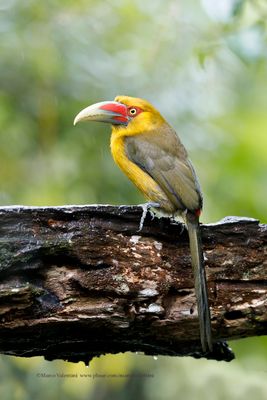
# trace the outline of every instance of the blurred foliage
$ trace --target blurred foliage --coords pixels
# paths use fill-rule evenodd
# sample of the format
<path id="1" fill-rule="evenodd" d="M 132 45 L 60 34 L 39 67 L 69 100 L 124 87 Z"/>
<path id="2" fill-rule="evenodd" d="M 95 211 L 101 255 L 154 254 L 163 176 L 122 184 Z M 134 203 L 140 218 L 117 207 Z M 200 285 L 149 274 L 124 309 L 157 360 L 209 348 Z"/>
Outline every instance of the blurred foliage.
<path id="1" fill-rule="evenodd" d="M 0 0 L 0 163 L 0 204 L 53 205 L 75 203 L 102 203 L 125 204 L 143 202 L 143 198 L 113 163 L 109 150 L 109 127 L 99 124 L 82 124 L 74 129 L 72 122 L 78 111 L 91 103 L 103 100 L 111 100 L 118 94 L 126 94 L 149 99 L 176 129 L 188 149 L 201 181 L 205 203 L 203 221 L 215 220 L 227 215 L 243 215 L 257 218 L 266 223 L 267 112 L 266 82 L 267 78 L 267 3 L 263 0 L 188 0 L 156 0 L 150 1 L 108 0 L 101 2 L 90 0 L 49 0 L 42 2 L 35 0 Z M 156 359 L 133 355 L 100 357 L 88 369 L 80 365 L 44 361 L 40 358 L 26 360 L 3 357 L 1 362 L 0 397 L 6 399 L 74 399 L 117 398 L 173 399 L 179 392 L 182 399 L 266 399 L 267 385 L 266 338 L 245 340 L 232 343 L 239 360 L 229 364 L 200 360 L 163 358 Z M 36 378 L 36 372 L 83 371 L 99 373 L 112 370 L 121 373 L 143 371 L 155 374 L 154 378 L 129 378 L 107 379 Z"/>

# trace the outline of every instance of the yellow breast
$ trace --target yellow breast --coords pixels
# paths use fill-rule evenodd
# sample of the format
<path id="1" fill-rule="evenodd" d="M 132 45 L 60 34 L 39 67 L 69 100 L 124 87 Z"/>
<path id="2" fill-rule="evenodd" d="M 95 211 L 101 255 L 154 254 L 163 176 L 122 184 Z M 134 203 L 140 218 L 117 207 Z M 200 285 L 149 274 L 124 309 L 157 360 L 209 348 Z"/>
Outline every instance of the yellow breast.
<path id="1" fill-rule="evenodd" d="M 128 159 L 125 148 L 125 135 L 121 134 L 117 130 L 112 132 L 111 141 L 111 152 L 115 162 L 127 176 L 137 187 L 146 198 L 148 200 L 152 202 L 159 203 L 164 210 L 171 209 L 168 211 L 173 212 L 172 207 L 167 197 L 158 184 L 145 172 L 138 166 L 130 160 Z"/>

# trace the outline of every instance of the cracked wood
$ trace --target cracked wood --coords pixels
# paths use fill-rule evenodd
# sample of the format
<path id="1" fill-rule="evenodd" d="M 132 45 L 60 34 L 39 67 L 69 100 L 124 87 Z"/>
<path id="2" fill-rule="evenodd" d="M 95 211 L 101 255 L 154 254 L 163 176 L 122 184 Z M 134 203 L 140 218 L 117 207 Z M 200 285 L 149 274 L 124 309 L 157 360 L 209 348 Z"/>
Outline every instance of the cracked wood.
<path id="1" fill-rule="evenodd" d="M 51 360 L 57 358 L 87 362 L 93 357 L 101 354 L 129 351 L 142 351 L 148 354 L 185 355 L 202 356 L 200 347 L 198 321 L 196 309 L 187 233 L 182 224 L 165 219 L 147 217 L 142 231 L 138 231 L 142 208 L 138 206 L 96 206 L 33 207 L 0 207 L 0 353 L 27 356 L 41 355 Z M 213 334 L 215 341 L 267 334 L 267 276 L 266 261 L 267 227 L 256 220 L 247 218 L 228 217 L 215 224 L 201 225 L 211 309 Z M 219 347 L 217 353 L 206 357 L 218 359 L 231 359 L 231 353 L 227 346 L 225 352 Z"/>

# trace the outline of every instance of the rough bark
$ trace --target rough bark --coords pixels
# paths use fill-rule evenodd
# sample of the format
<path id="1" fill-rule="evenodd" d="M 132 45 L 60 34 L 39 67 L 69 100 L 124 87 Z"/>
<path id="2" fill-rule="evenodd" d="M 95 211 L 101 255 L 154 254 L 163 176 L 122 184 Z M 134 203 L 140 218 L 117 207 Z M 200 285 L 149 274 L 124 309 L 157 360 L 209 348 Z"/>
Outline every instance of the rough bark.
<path id="1" fill-rule="evenodd" d="M 142 208 L 138 206 L 72 206 L 52 208 L 17 207 L 0 208 L 0 353 L 29 357 L 43 355 L 48 361 L 56 358 L 74 361 L 88 361 L 99 354 L 130 351 L 156 355 L 188 355 L 229 360 L 233 357 L 230 349 L 222 343 L 217 344 L 213 354 L 203 355 L 200 347 L 198 321 L 196 309 L 187 233 L 182 224 L 165 219 L 147 217 L 142 231 L 138 231 Z M 259 224 L 256 219 L 229 217 L 215 224 L 201 225 L 211 309 L 213 336 L 216 341 L 267 334 L 267 277 L 266 260 L 267 226 Z"/>

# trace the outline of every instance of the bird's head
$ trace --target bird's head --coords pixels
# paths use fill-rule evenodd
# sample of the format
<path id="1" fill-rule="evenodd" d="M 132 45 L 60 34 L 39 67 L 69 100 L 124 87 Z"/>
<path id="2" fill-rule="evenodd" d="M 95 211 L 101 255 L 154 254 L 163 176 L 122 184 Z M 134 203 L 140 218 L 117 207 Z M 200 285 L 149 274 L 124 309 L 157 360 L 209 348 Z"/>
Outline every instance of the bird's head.
<path id="1" fill-rule="evenodd" d="M 161 115 L 150 103 L 145 100 L 137 98 L 125 96 L 118 96 L 112 101 L 105 101 L 91 105 L 82 110 L 75 118 L 74 125 L 79 122 L 87 120 L 91 121 L 106 122 L 112 124 L 112 128 L 113 132 L 119 132 L 123 131 L 125 134 L 130 135 L 141 133 L 149 130 L 158 128 L 161 124 L 166 123 L 164 119 Z"/>

